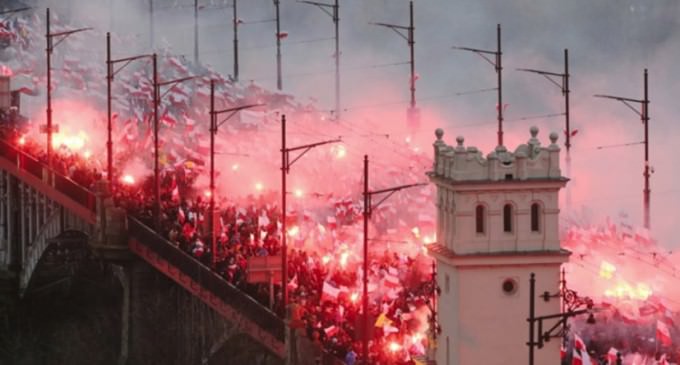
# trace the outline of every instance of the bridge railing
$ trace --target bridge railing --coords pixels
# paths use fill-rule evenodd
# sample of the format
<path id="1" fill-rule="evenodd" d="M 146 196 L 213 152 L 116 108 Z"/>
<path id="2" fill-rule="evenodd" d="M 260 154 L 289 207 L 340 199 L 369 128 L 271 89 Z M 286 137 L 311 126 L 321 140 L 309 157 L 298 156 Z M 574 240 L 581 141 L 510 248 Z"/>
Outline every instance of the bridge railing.
<path id="1" fill-rule="evenodd" d="M 0 155 L 17 167 L 19 170 L 24 171 L 36 178 L 48 183 L 50 174 L 53 178 L 52 185 L 55 189 L 82 206 L 92 213 L 96 212 L 96 197 L 94 193 L 67 177 L 49 168 L 46 164 L 27 153 L 17 148 L 6 141 L 0 139 Z"/>
<path id="2" fill-rule="evenodd" d="M 212 270 L 159 235 L 153 230 L 136 219 L 128 216 L 128 231 L 131 238 L 136 238 L 139 243 L 146 246 L 156 253 L 170 264 L 201 284 L 203 288 L 209 291 L 263 329 L 283 341 L 284 335 L 284 323 L 277 315 L 218 275 Z"/>

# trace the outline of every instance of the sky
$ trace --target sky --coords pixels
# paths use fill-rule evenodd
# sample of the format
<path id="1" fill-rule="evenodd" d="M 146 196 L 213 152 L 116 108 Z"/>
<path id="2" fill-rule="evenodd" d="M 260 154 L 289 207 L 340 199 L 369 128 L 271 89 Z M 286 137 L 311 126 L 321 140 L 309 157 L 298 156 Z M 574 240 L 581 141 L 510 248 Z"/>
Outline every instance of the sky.
<path id="1" fill-rule="evenodd" d="M 496 146 L 496 91 L 468 93 L 496 87 L 496 75 L 491 65 L 475 54 L 452 49 L 452 45 L 495 50 L 497 23 L 502 25 L 503 69 L 506 144 L 511 150 L 528 139 L 530 125 L 538 126 L 546 144 L 548 132 L 564 130 L 563 116 L 524 120 L 528 117 L 562 113 L 565 105 L 559 88 L 539 76 L 515 71 L 520 67 L 563 73 L 563 50 L 568 47 L 570 56 L 572 128 L 578 129 L 572 148 L 571 188 L 573 196 L 570 210 L 563 201 L 562 211 L 577 214 L 587 212 L 596 220 L 625 213 L 636 226 L 642 223 L 643 147 L 639 145 L 601 149 L 597 147 L 640 142 L 644 138 L 639 116 L 619 102 L 594 98 L 593 94 L 609 94 L 637 99 L 643 98 L 643 69 L 649 69 L 650 123 L 650 163 L 654 170 L 652 177 L 652 232 L 669 250 L 680 246 L 673 229 L 679 224 L 680 189 L 675 182 L 680 174 L 675 167 L 673 150 L 680 128 L 674 117 L 679 110 L 674 98 L 680 91 L 673 67 L 680 61 L 680 4 L 675 0 L 415 0 L 415 47 L 418 105 L 431 118 L 418 133 L 434 142 L 433 125 L 445 129 L 445 140 L 452 145 L 458 135 L 466 136 L 466 145 L 478 146 L 485 154 Z M 407 108 L 409 76 L 407 42 L 389 29 L 368 24 L 375 21 L 408 26 L 408 0 L 340 0 L 341 102 L 345 118 L 352 118 L 354 112 L 380 117 L 387 108 L 392 112 Z M 333 24 L 330 17 L 315 7 L 290 0 L 281 0 L 281 29 L 290 35 L 282 41 L 284 91 L 302 100 L 315 99 L 323 110 L 334 108 Z M 128 0 L 51 0 L 36 2 L 49 5 L 64 16 L 78 19 L 85 26 L 93 26 L 136 37 L 128 50 L 114 50 L 114 55 L 127 55 L 150 50 L 149 2 Z M 274 6 L 271 0 L 239 0 L 240 75 L 243 82 L 252 81 L 272 89 L 276 87 Z M 232 73 L 232 11 L 223 0 L 199 0 L 199 39 L 200 61 L 226 74 Z M 193 59 L 193 0 L 155 0 L 154 5 L 154 42 L 157 47 L 170 46 L 171 52 Z M 397 118 L 379 122 L 388 133 L 392 123 L 405 123 Z"/>

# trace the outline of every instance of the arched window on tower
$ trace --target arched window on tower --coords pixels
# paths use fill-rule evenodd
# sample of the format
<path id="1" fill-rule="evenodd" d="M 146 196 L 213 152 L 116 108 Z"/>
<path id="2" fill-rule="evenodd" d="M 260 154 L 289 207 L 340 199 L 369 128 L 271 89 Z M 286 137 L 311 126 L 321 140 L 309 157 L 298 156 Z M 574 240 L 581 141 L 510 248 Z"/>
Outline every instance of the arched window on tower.
<path id="1" fill-rule="evenodd" d="M 538 203 L 533 203 L 531 206 L 531 231 L 534 232 L 539 232 L 540 230 L 540 215 L 541 211 L 540 206 Z"/>
<path id="2" fill-rule="evenodd" d="M 483 205 L 478 205 L 476 208 L 476 233 L 479 234 L 484 234 L 485 232 L 485 209 Z"/>
<path id="3" fill-rule="evenodd" d="M 503 210 L 503 228 L 504 232 L 508 232 L 508 233 L 512 232 L 512 222 L 513 218 L 512 214 L 513 212 L 513 208 L 511 204 L 505 204 Z"/>

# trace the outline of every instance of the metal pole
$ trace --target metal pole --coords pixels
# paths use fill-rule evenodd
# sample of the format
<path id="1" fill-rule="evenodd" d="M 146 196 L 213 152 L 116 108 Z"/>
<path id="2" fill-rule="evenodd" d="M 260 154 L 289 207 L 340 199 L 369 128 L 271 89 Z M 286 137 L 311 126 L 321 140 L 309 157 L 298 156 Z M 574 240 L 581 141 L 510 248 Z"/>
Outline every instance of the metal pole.
<path id="1" fill-rule="evenodd" d="M 233 28 L 234 38 L 233 42 L 234 52 L 234 80 L 237 81 L 239 80 L 239 68 L 238 45 L 238 25 L 237 0 L 233 0 Z"/>
<path id="2" fill-rule="evenodd" d="M 215 170 L 214 161 L 215 153 L 214 149 L 215 143 L 215 135 L 217 131 L 215 108 L 215 82 L 211 78 L 210 87 L 210 126 L 209 130 L 210 134 L 210 209 L 209 225 L 211 241 L 212 257 L 212 262 L 214 268 L 217 260 L 217 243 L 215 232 L 215 189 Z"/>
<path id="3" fill-rule="evenodd" d="M 414 34 L 414 12 L 413 1 L 410 1 L 410 23 L 408 31 L 408 42 L 410 50 L 411 81 L 410 84 L 410 92 L 411 96 L 410 105 L 412 109 L 416 107 L 415 92 L 415 58 L 414 47 L 415 43 Z"/>
<path id="4" fill-rule="evenodd" d="M 529 365 L 534 365 L 534 332 L 535 310 L 535 274 L 531 273 L 530 284 L 530 288 L 529 295 L 530 297 L 529 306 Z"/>
<path id="5" fill-rule="evenodd" d="M 563 92 L 565 99 L 565 112 L 566 134 L 565 145 L 567 153 L 569 153 L 571 145 L 571 141 L 570 140 L 571 136 L 570 125 L 570 105 L 569 92 L 570 94 L 569 85 L 569 68 L 568 49 L 564 49 L 564 62 L 565 66 L 564 75 L 564 87 Z"/>
<path id="6" fill-rule="evenodd" d="M 282 251 L 281 259 L 282 275 L 282 294 L 284 309 L 284 313 L 287 312 L 288 297 L 287 282 L 287 255 L 286 209 L 286 174 L 287 176 L 289 166 L 288 161 L 288 153 L 286 149 L 286 116 L 282 114 L 282 150 L 281 148 L 282 156 L 282 188 L 281 192 L 282 200 Z"/>
<path id="7" fill-rule="evenodd" d="M 281 46 L 280 23 L 280 0 L 274 0 L 275 9 L 276 15 L 276 33 L 277 55 L 277 89 L 282 91 L 282 77 L 281 54 Z"/>
<path id="8" fill-rule="evenodd" d="M 159 102 L 159 91 L 157 65 L 157 56 L 154 52 L 152 56 L 153 70 L 153 82 L 154 88 L 153 93 L 154 115 L 153 129 L 154 135 L 154 212 L 153 210 L 155 230 L 160 231 L 160 179 L 159 156 Z"/>
<path id="9" fill-rule="evenodd" d="M 364 212 L 363 243 L 363 299 L 362 306 L 363 304 L 363 352 L 364 364 L 369 364 L 369 356 L 368 343 L 369 345 L 368 332 L 369 327 L 368 324 L 368 261 L 368 221 L 371 213 L 370 198 L 368 187 L 368 156 L 364 155 Z"/>
<path id="10" fill-rule="evenodd" d="M 566 172 L 568 177 L 571 177 L 571 159 L 570 152 L 571 144 L 570 137 L 571 139 L 570 120 L 570 95 L 569 82 L 570 74 L 569 76 L 568 49 L 564 49 L 564 59 L 565 67 L 564 74 L 563 91 L 565 99 L 565 112 L 566 134 L 565 144 L 566 150 Z M 568 211 L 571 207 L 571 188 L 567 185 L 566 192 L 566 204 Z"/>
<path id="11" fill-rule="evenodd" d="M 51 168 L 52 162 L 51 158 L 52 150 L 52 119 L 51 96 L 51 64 L 52 42 L 50 31 L 50 9 L 47 7 L 46 14 L 46 36 L 47 46 L 46 50 L 47 84 L 47 104 L 46 115 L 47 119 L 46 123 L 47 143 L 47 155 L 48 164 Z"/>
<path id="12" fill-rule="evenodd" d="M 149 11 L 150 17 L 149 21 L 150 29 L 150 48 L 153 49 L 155 45 L 154 34 L 154 15 L 153 0 L 149 0 Z"/>
<path id="13" fill-rule="evenodd" d="M 502 63 L 501 40 L 501 26 L 499 23 L 497 26 L 497 43 L 496 64 L 496 68 L 498 80 L 498 105 L 497 109 L 498 117 L 498 145 L 503 145 L 503 115 L 502 92 Z"/>
<path id="14" fill-rule="evenodd" d="M 199 63 L 199 44 L 198 46 L 199 40 L 198 19 L 198 0 L 194 0 L 194 62 L 197 66 Z"/>
<path id="15" fill-rule="evenodd" d="M 433 288 L 432 299 L 432 324 L 431 322 L 432 330 L 432 337 L 436 342 L 437 334 L 437 313 L 436 309 L 437 297 L 437 282 L 436 278 L 437 274 L 436 267 L 436 262 L 433 258 L 432 265 L 432 284 Z"/>
<path id="16" fill-rule="evenodd" d="M 333 20 L 335 27 L 335 66 L 336 70 L 335 75 L 335 102 L 336 120 L 339 120 L 341 111 L 340 108 L 340 59 L 339 36 L 339 5 L 338 0 L 335 1 L 333 8 Z"/>
<path id="17" fill-rule="evenodd" d="M 113 78 L 113 73 L 111 59 L 111 45 L 110 32 L 107 32 L 106 38 L 107 44 L 107 58 L 106 62 L 107 68 L 107 175 L 109 183 L 109 186 L 112 186 L 113 178 L 112 168 L 113 162 L 112 153 L 113 155 L 112 146 L 112 92 L 111 90 Z"/>
<path id="18" fill-rule="evenodd" d="M 649 108 L 648 85 L 648 70 L 644 69 L 644 92 L 643 111 L 642 115 L 644 127 L 644 141 L 645 155 L 644 178 L 645 180 L 644 185 L 644 224 L 645 228 L 650 229 L 651 225 L 650 216 L 650 193 L 651 195 L 650 186 L 650 178 L 649 155 L 649 135 L 648 131 L 649 119 Z"/>

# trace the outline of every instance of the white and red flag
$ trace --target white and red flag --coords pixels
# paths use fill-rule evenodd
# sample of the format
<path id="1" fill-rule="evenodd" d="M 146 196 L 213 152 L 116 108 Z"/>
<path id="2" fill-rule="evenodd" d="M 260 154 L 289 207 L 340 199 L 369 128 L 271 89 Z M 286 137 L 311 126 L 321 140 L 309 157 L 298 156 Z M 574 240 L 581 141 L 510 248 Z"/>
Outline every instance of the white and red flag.
<path id="1" fill-rule="evenodd" d="M 662 345 L 670 346 L 672 343 L 670 331 L 666 323 L 663 322 L 659 320 L 657 320 L 656 336 L 658 341 L 660 341 Z"/>
<path id="2" fill-rule="evenodd" d="M 322 299 L 331 300 L 329 299 L 337 300 L 338 296 L 340 293 L 340 289 L 335 287 L 329 283 L 328 282 L 324 282 L 322 289 Z"/>

